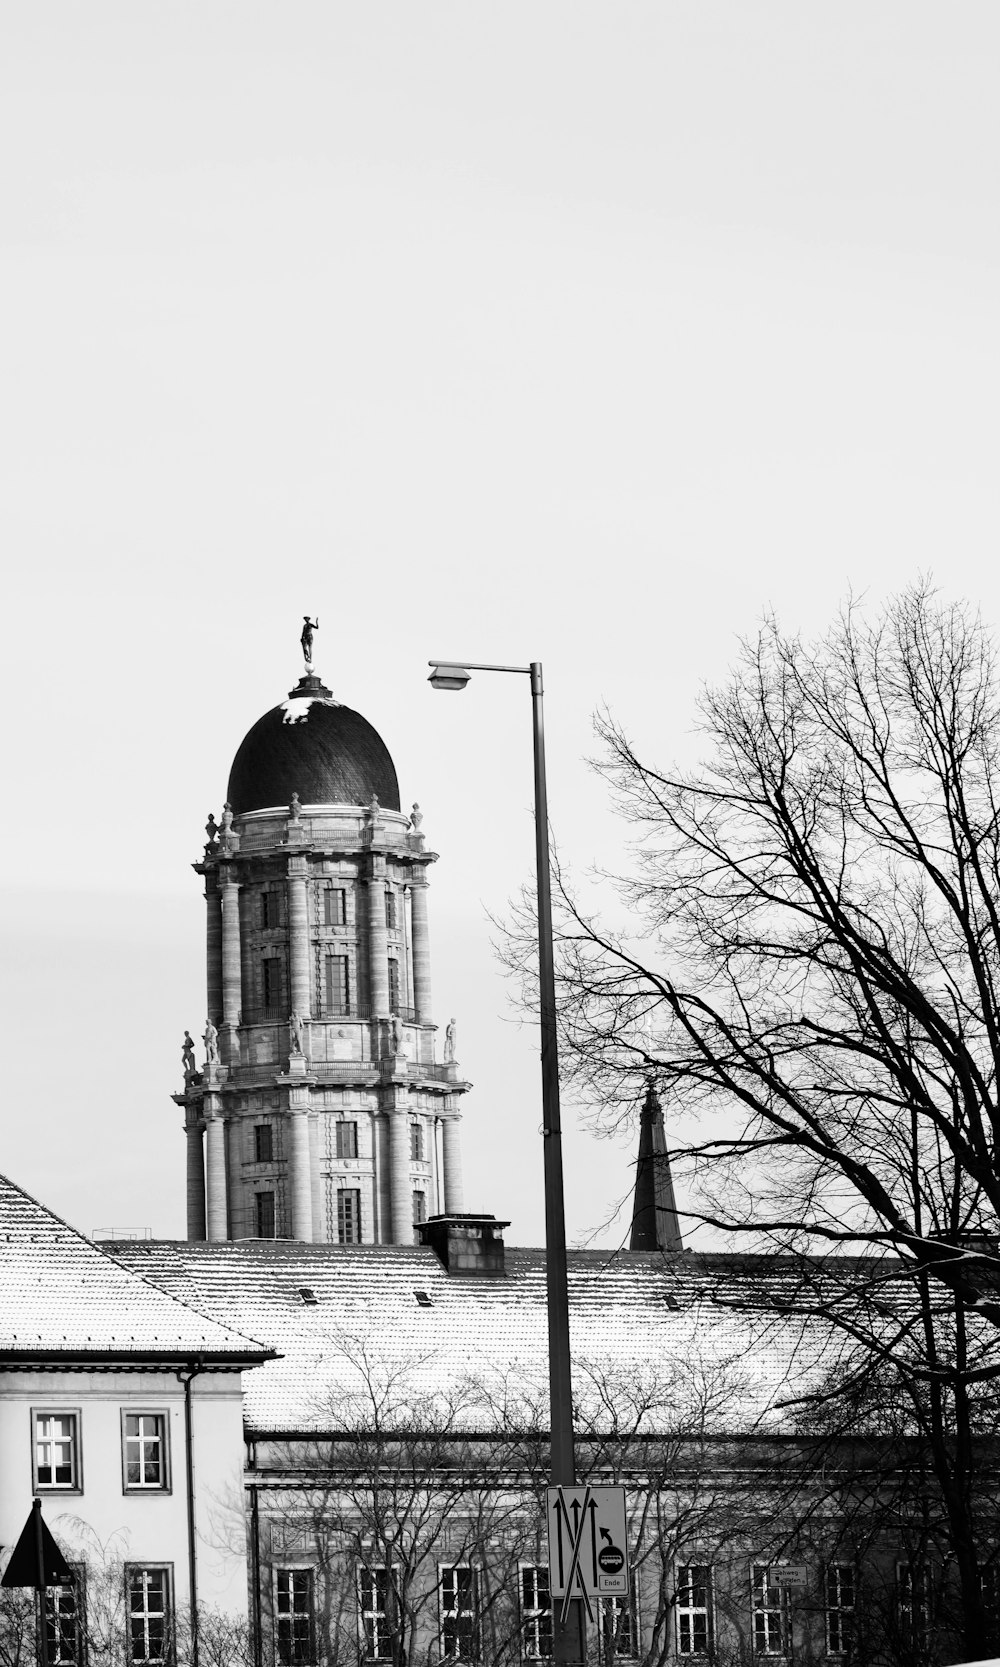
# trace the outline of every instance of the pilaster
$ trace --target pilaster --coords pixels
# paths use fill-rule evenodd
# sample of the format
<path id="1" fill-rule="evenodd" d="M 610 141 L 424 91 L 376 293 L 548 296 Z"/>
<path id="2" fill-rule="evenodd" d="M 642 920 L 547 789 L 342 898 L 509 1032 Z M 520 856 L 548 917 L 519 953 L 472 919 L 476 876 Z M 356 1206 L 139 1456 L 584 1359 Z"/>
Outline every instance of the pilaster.
<path id="1" fill-rule="evenodd" d="M 427 900 L 428 886 L 421 872 L 415 871 L 411 887 L 411 915 L 414 1004 L 418 1023 L 431 1024 L 431 998 L 430 955 Z"/>

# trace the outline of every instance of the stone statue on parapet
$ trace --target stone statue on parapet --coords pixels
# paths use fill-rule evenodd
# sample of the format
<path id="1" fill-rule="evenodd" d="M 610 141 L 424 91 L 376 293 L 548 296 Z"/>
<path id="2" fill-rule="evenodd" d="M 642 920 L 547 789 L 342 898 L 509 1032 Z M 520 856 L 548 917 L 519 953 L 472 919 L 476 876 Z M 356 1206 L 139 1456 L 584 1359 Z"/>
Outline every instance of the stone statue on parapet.
<path id="1" fill-rule="evenodd" d="M 423 817 L 419 804 L 414 803 L 412 807 L 412 812 L 410 818 L 410 826 L 415 833 L 419 831 L 422 823 Z"/>
<path id="2" fill-rule="evenodd" d="M 454 1063 L 456 1059 L 457 1033 L 457 1026 L 454 1016 L 448 1022 L 445 1030 L 444 1053 L 444 1063 Z"/>
<path id="3" fill-rule="evenodd" d="M 197 1067 L 195 1055 L 195 1046 L 189 1031 L 185 1029 L 182 1047 L 182 1063 L 185 1083 L 189 1083 L 197 1074 Z"/>
<path id="4" fill-rule="evenodd" d="M 215 844 L 218 836 L 219 830 L 214 814 L 210 812 L 205 827 L 205 831 L 207 838 L 206 850 L 211 849 Z"/>
<path id="5" fill-rule="evenodd" d="M 289 1019 L 292 1054 L 301 1056 L 303 1052 L 304 1027 L 302 1018 L 297 1012 L 292 1011 Z"/>
<path id="6" fill-rule="evenodd" d="M 311 670 L 313 662 L 313 648 L 314 632 L 319 629 L 319 619 L 312 621 L 309 616 L 303 616 L 304 622 L 300 638 L 304 661 L 307 672 Z"/>
<path id="7" fill-rule="evenodd" d="M 218 1065 L 219 1061 L 218 1031 L 210 1016 L 206 1021 L 206 1026 L 203 1037 L 206 1053 L 206 1066 Z"/>
<path id="8" fill-rule="evenodd" d="M 232 830 L 233 816 L 232 805 L 227 801 L 223 808 L 222 822 L 219 831 L 219 848 L 223 855 L 227 855 L 233 850 L 235 842 Z"/>
<path id="9" fill-rule="evenodd" d="M 301 805 L 298 793 L 293 791 L 289 806 L 289 819 L 294 823 L 299 823 L 301 812 Z"/>
<path id="10" fill-rule="evenodd" d="M 390 1020 L 392 1049 L 394 1055 L 398 1056 L 403 1053 L 404 1047 L 402 1022 L 400 1016 L 394 1012 Z"/>
<path id="11" fill-rule="evenodd" d="M 373 793 L 371 801 L 367 808 L 368 815 L 373 825 L 379 824 L 381 816 L 381 807 L 377 796 Z"/>

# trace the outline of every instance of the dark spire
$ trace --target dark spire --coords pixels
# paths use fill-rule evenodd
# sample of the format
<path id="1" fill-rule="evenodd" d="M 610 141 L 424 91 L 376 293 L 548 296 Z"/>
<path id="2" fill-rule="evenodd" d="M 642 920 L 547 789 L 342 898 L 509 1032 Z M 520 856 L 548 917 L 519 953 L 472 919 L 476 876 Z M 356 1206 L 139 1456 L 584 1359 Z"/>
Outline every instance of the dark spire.
<path id="1" fill-rule="evenodd" d="M 650 1081 L 642 1109 L 630 1250 L 680 1252 L 683 1248 L 666 1145 L 662 1111 L 655 1088 Z"/>

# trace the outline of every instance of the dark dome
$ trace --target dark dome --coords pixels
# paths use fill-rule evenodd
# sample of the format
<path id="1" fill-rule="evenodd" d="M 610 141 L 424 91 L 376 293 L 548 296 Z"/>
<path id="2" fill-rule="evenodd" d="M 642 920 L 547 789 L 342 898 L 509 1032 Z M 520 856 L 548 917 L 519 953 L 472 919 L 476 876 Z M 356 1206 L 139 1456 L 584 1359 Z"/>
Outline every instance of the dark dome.
<path id="1" fill-rule="evenodd" d="M 400 810 L 397 777 L 390 755 L 380 736 L 362 715 L 332 700 L 329 691 L 315 677 L 303 679 L 287 701 L 265 714 L 246 735 L 234 759 L 228 786 L 228 801 L 235 814 L 286 805 L 297 792 L 301 804 L 338 804 L 367 805 L 375 795 L 384 809 Z"/>

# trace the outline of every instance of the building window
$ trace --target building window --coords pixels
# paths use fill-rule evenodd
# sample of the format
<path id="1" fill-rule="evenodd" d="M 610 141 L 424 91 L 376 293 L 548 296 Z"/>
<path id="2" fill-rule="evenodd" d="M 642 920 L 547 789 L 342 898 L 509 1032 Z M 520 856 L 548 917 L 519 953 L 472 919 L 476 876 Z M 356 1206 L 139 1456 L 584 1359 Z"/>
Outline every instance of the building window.
<path id="1" fill-rule="evenodd" d="M 333 926 L 346 925 L 346 891 L 342 888 L 327 888 L 323 894 L 323 924 L 328 927 Z"/>
<path id="2" fill-rule="evenodd" d="M 397 957 L 389 956 L 388 962 L 389 1001 L 390 1011 L 394 1013 L 399 1013 L 400 993 L 399 964 Z"/>
<path id="3" fill-rule="evenodd" d="M 254 1198 L 256 1218 L 256 1237 L 264 1239 L 273 1239 L 276 1235 L 276 1222 L 275 1193 L 271 1191 L 257 1192 Z"/>
<path id="4" fill-rule="evenodd" d="M 397 907 L 396 892 L 388 887 L 385 893 L 385 924 L 388 929 L 395 930 L 397 923 Z"/>
<path id="5" fill-rule="evenodd" d="M 263 979 L 263 1004 L 266 1009 L 280 1009 L 282 1000 L 282 965 L 279 956 L 269 956 L 264 958 L 262 963 Z"/>
<path id="6" fill-rule="evenodd" d="M 905 1645 L 912 1650 L 921 1650 L 926 1647 L 929 1636 L 931 1617 L 931 1599 L 929 1573 L 927 1569 L 919 1565 L 899 1563 L 897 1567 L 897 1601 L 900 1632 Z"/>
<path id="7" fill-rule="evenodd" d="M 338 1242 L 342 1244 L 352 1244 L 359 1243 L 361 1238 L 360 1207 L 360 1189 L 342 1189 L 337 1191 L 337 1216 Z"/>
<path id="8" fill-rule="evenodd" d="M 171 1651 L 171 1621 L 170 1572 L 169 1567 L 146 1567 L 126 1566 L 126 1585 L 129 1621 L 129 1661 L 134 1664 L 157 1663 L 169 1660 Z"/>
<path id="9" fill-rule="evenodd" d="M 47 1588 L 45 1595 L 45 1608 L 47 1657 L 50 1667 L 79 1667 L 83 1659 L 83 1629 L 80 1618 L 86 1613 L 85 1590 L 85 1571 L 82 1565 L 71 1565 L 72 1583 L 65 1586 Z"/>
<path id="10" fill-rule="evenodd" d="M 167 1428 L 165 1415 L 159 1413 L 123 1411 L 123 1455 L 125 1491 L 165 1491 L 168 1487 L 167 1450 Z"/>
<path id="11" fill-rule="evenodd" d="M 280 923 L 279 912 L 279 895 L 277 891 L 263 890 L 260 895 L 260 922 L 262 929 L 270 929 L 278 927 Z"/>
<path id="12" fill-rule="evenodd" d="M 419 1122 L 410 1122 L 410 1155 L 411 1161 L 420 1162 L 424 1161 L 424 1134 L 423 1125 Z"/>
<path id="13" fill-rule="evenodd" d="M 349 962 L 347 955 L 328 955 L 325 959 L 325 999 L 327 1011 L 334 1014 L 349 1012 L 350 996 Z"/>
<path id="14" fill-rule="evenodd" d="M 338 1121 L 335 1126 L 336 1130 L 336 1158 L 341 1159 L 358 1159 L 358 1127 L 356 1121 Z"/>
<path id="15" fill-rule="evenodd" d="M 362 1566 L 359 1570 L 359 1607 L 363 1645 L 363 1660 L 367 1663 L 391 1662 L 393 1658 L 392 1639 L 393 1631 L 394 1597 L 391 1570 L 384 1566 Z"/>
<path id="16" fill-rule="evenodd" d="M 552 1656 L 552 1619 L 548 1566 L 521 1566 L 520 1573 L 521 1632 L 521 1659 L 528 1661 L 550 1660 Z"/>
<path id="17" fill-rule="evenodd" d="M 420 1190 L 415 1190 L 412 1195 L 413 1201 L 413 1210 L 412 1217 L 414 1226 L 427 1221 L 426 1191 Z M 415 1242 L 420 1242 L 419 1235 L 415 1235 Z"/>
<path id="18" fill-rule="evenodd" d="M 273 1131 L 270 1124 L 261 1124 L 254 1127 L 255 1159 L 256 1163 L 270 1163 L 273 1159 Z"/>
<path id="19" fill-rule="evenodd" d="M 854 1619 L 856 1603 L 856 1581 L 855 1570 L 852 1565 L 832 1564 L 827 1566 L 825 1573 L 825 1598 L 826 1646 L 828 1655 L 846 1655 L 850 1651 L 854 1634 Z"/>
<path id="20" fill-rule="evenodd" d="M 634 1571 L 630 1578 L 630 1590 L 628 1596 L 598 1598 L 598 1634 L 600 1663 L 607 1664 L 635 1660 L 639 1658 L 639 1639 L 637 1577 Z"/>
<path id="21" fill-rule="evenodd" d="M 478 1661 L 480 1656 L 478 1585 L 478 1570 L 467 1564 L 459 1564 L 441 1568 L 439 1593 L 440 1599 L 441 1651 L 443 1660 L 466 1663 Z"/>
<path id="22" fill-rule="evenodd" d="M 275 1570 L 275 1638 L 279 1662 L 292 1665 L 311 1662 L 313 1658 L 312 1640 L 313 1626 L 313 1575 L 311 1569 L 293 1568 Z"/>
<path id="23" fill-rule="evenodd" d="M 677 1653 L 686 1656 L 710 1654 L 712 1649 L 712 1570 L 708 1565 L 680 1565 L 677 1571 L 676 1606 L 677 1626 Z"/>
<path id="24" fill-rule="evenodd" d="M 786 1624 L 787 1600 L 785 1591 L 772 1577 L 772 1570 L 766 1565 L 752 1564 L 751 1569 L 751 1587 L 754 1652 L 759 1655 L 784 1655 L 786 1648 L 787 1628 Z"/>
<path id="25" fill-rule="evenodd" d="M 80 1452 L 80 1418 L 77 1412 L 32 1411 L 32 1421 L 34 1452 L 34 1490 L 55 1489 L 63 1491 L 82 1491 Z"/>

